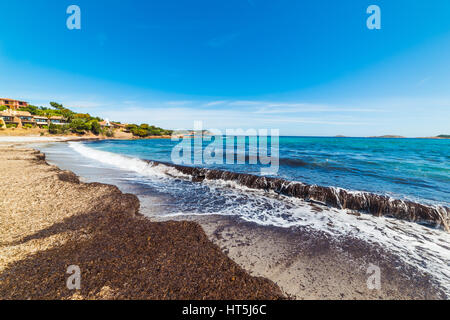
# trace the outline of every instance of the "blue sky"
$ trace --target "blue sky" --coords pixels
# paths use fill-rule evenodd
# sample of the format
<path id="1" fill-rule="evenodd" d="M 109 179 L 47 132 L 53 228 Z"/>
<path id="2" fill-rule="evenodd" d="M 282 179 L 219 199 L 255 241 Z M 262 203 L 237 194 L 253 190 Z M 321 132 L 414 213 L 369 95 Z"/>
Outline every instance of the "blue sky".
<path id="1" fill-rule="evenodd" d="M 123 122 L 148 123 L 174 129 L 192 127 L 195 120 L 202 120 L 206 128 L 279 128 L 282 135 L 335 135 L 364 136 L 388 134 L 411 136 L 427 136 L 450 132 L 450 1 L 363 0 L 269 1 L 258 0 L 154 1 L 86 1 L 0 0 L 2 16 L 0 38 L 0 96 L 22 99 L 38 105 L 48 105 L 48 101 L 58 101 L 75 110 Z M 82 30 L 68 30 L 66 26 L 66 8 L 73 3 L 81 8 Z M 369 30 L 366 26 L 366 8 L 374 3 L 381 8 L 382 30 Z"/>

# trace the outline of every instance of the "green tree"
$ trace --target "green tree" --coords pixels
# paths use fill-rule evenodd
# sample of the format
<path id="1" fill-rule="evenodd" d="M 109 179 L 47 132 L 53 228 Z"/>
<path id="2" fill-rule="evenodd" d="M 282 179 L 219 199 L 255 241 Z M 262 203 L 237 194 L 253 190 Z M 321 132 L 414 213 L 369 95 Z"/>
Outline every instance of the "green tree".
<path id="1" fill-rule="evenodd" d="M 135 124 L 127 124 L 125 128 L 131 132 L 137 128 L 137 125 Z"/>
<path id="2" fill-rule="evenodd" d="M 58 110 L 62 110 L 65 109 L 63 105 L 55 102 L 50 102 L 50 105 L 54 108 Z"/>
<path id="3" fill-rule="evenodd" d="M 101 127 L 98 121 L 97 120 L 93 120 L 92 122 L 91 120 L 91 131 L 96 135 L 100 134 L 101 130 Z"/>
<path id="4" fill-rule="evenodd" d="M 70 129 L 73 133 L 80 134 L 85 134 L 86 132 L 91 130 L 91 125 L 88 123 L 87 123 L 81 119 L 75 119 L 71 121 L 69 125 Z"/>
<path id="5" fill-rule="evenodd" d="M 140 137 L 144 137 L 148 136 L 148 131 L 144 129 L 140 128 L 136 128 L 136 129 L 132 131 L 133 134 Z"/>
<path id="6" fill-rule="evenodd" d="M 78 113 L 74 114 L 73 118 L 78 119 L 91 119 L 91 118 L 90 114 L 85 114 Z"/>

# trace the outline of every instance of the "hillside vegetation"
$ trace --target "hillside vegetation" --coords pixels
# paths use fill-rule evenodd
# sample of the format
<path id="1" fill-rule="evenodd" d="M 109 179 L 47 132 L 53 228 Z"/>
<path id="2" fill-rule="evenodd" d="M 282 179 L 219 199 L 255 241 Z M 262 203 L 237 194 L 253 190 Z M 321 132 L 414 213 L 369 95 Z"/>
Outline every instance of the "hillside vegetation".
<path id="1" fill-rule="evenodd" d="M 71 133 L 81 135 L 89 133 L 96 135 L 104 135 L 111 138 L 114 134 L 113 128 L 104 128 L 99 124 L 104 120 L 98 117 L 92 116 L 88 113 L 77 113 L 56 102 L 50 102 L 50 107 L 48 107 L 29 105 L 26 107 L 19 108 L 19 111 L 25 111 L 35 116 L 43 116 L 47 117 L 62 116 L 68 123 L 61 125 L 52 124 L 43 127 L 51 134 L 67 134 Z M 127 131 L 131 132 L 133 136 L 139 137 L 160 136 L 171 135 L 173 131 L 146 124 L 136 125 L 138 124 L 131 124 L 124 127 Z M 0 106 L 0 111 L 4 111 L 9 108 L 5 106 Z M 119 124 L 121 122 L 114 122 Z"/>

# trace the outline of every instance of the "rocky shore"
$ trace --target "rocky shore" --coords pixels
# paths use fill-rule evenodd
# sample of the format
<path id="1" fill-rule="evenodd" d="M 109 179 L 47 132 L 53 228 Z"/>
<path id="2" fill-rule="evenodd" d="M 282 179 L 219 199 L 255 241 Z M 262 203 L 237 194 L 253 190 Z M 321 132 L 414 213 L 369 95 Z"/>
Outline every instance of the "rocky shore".
<path id="1" fill-rule="evenodd" d="M 81 183 L 76 175 L 47 164 L 44 155 L 31 149 L 18 149 L 11 146 L 2 146 L 0 150 L 0 170 L 2 174 L 0 212 L 0 299 L 281 299 L 286 297 L 273 282 L 264 278 L 251 276 L 222 252 L 219 247 L 210 241 L 201 227 L 196 222 L 180 221 L 152 222 L 139 215 L 139 200 L 133 194 L 124 194 L 115 186 L 96 183 Z M 69 290 L 66 285 L 68 277 L 67 268 L 72 265 L 79 266 L 81 273 L 81 290 Z"/>

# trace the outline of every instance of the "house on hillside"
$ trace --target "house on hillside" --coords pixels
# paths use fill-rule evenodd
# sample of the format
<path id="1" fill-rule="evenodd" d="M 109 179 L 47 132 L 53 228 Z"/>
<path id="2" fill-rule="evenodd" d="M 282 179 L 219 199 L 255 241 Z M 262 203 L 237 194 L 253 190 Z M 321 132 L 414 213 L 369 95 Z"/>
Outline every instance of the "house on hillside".
<path id="1" fill-rule="evenodd" d="M 111 125 L 116 129 L 124 130 L 126 129 L 126 125 L 124 124 L 117 123 L 115 122 L 111 122 Z"/>
<path id="2" fill-rule="evenodd" d="M 110 121 L 107 119 L 99 123 L 102 128 L 108 128 L 119 129 L 123 130 L 127 127 L 126 126 L 125 124 L 121 124 L 114 122 Z"/>
<path id="3" fill-rule="evenodd" d="M 34 126 L 36 125 L 35 121 L 31 113 L 24 111 L 12 111 L 12 112 L 15 116 L 19 118 L 22 126 L 26 124 L 28 124 Z"/>
<path id="4" fill-rule="evenodd" d="M 99 122 L 99 124 L 101 127 L 102 128 L 110 128 L 112 127 L 111 123 L 107 118 L 106 120 Z"/>
<path id="5" fill-rule="evenodd" d="M 33 116 L 35 122 L 38 127 L 42 128 L 43 126 L 47 126 L 49 123 L 49 119 L 47 117 L 43 116 Z"/>
<path id="6" fill-rule="evenodd" d="M 0 98 L 0 106 L 4 105 L 13 110 L 16 110 L 22 107 L 27 107 L 28 105 L 28 103 L 24 101 L 10 99 L 4 98 Z"/>
<path id="7" fill-rule="evenodd" d="M 11 125 L 20 128 L 27 124 L 32 126 L 36 126 L 36 122 L 34 118 L 31 114 L 31 113 L 24 111 L 15 111 L 17 110 L 8 109 L 8 110 L 1 112 L 0 113 L 0 118 L 2 118 L 6 126 Z"/>
<path id="8" fill-rule="evenodd" d="M 63 117 L 61 116 L 53 116 L 49 118 L 49 124 L 59 125 L 63 125 L 67 124 L 67 120 Z"/>
<path id="9" fill-rule="evenodd" d="M 22 127 L 22 124 L 20 118 L 16 117 L 16 116 L 9 108 L 9 110 L 1 112 L 0 113 L 0 118 L 2 119 L 6 126 L 9 126 Z"/>

